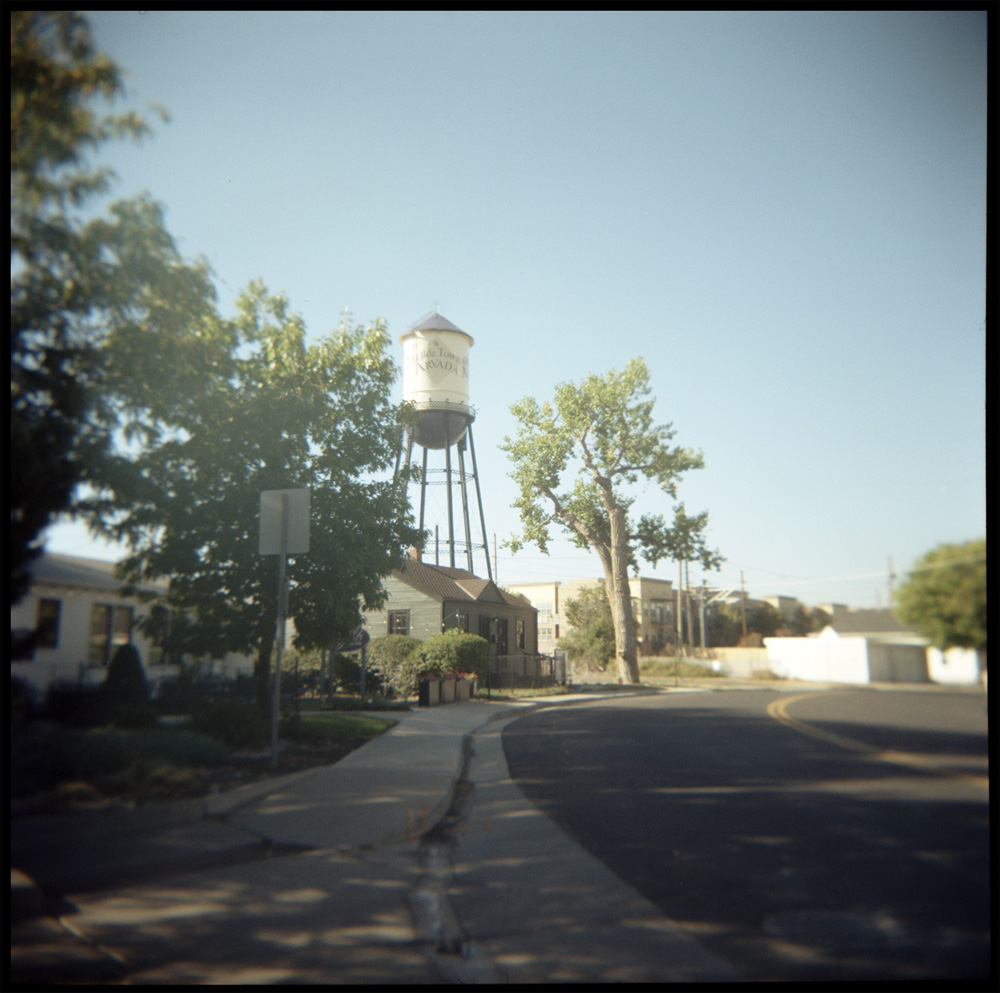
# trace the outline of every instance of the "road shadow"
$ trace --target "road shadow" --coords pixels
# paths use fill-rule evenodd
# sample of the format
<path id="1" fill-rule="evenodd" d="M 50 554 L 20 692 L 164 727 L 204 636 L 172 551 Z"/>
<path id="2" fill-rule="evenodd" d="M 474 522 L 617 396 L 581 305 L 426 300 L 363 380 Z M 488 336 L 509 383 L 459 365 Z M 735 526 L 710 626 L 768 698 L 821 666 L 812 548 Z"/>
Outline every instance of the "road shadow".
<path id="1" fill-rule="evenodd" d="M 746 979 L 761 981 L 811 981 L 984 979 L 990 975 L 989 809 L 987 792 L 956 779 L 873 760 L 800 733 L 762 714 L 761 693 L 753 705 L 732 698 L 716 706 L 640 702 L 543 711 L 514 722 L 504 731 L 504 748 L 511 773 L 526 796 L 596 857 L 716 953 L 737 965 Z M 878 727 L 830 721 L 824 729 L 863 738 L 874 747 L 978 759 L 986 746 L 982 735 L 912 730 L 886 737 Z"/>

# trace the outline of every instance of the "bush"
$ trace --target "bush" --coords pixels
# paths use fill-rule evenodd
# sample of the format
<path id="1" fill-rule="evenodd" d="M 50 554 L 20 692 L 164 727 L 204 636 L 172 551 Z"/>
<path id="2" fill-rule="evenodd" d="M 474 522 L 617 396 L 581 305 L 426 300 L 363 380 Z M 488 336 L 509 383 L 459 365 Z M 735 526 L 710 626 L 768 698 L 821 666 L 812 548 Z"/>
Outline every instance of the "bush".
<path id="1" fill-rule="evenodd" d="M 127 703 L 119 706 L 113 711 L 110 722 L 115 728 L 130 729 L 144 729 L 158 726 L 158 714 L 156 708 L 147 703 Z"/>
<path id="2" fill-rule="evenodd" d="M 146 702 L 149 696 L 149 689 L 139 653 L 133 644 L 124 644 L 119 647 L 111 659 L 103 687 L 114 693 L 119 704 Z"/>
<path id="3" fill-rule="evenodd" d="M 44 708 L 45 715 L 63 726 L 82 728 L 97 727 L 108 723 L 119 704 L 114 692 L 106 690 L 103 686 L 98 688 L 83 686 L 52 684 L 46 692 Z"/>
<path id="4" fill-rule="evenodd" d="M 422 643 L 419 652 L 422 663 L 422 673 L 441 675 L 453 672 L 472 673 L 485 681 L 490 666 L 490 647 L 485 638 L 452 629 L 440 635 L 433 636 Z"/>
<path id="5" fill-rule="evenodd" d="M 359 661 L 348 656 L 337 654 L 332 658 L 332 667 L 334 684 L 340 692 L 348 694 L 359 695 L 361 691 L 361 666 Z M 378 673 L 369 664 L 366 669 L 365 694 L 370 695 L 380 693 L 382 689 Z"/>
<path id="6" fill-rule="evenodd" d="M 234 749 L 262 748 L 269 742 L 270 723 L 254 703 L 231 699 L 202 702 L 192 710 L 190 730 L 207 735 Z"/>
<path id="7" fill-rule="evenodd" d="M 66 783 L 93 780 L 118 773 L 143 758 L 177 766 L 192 765 L 212 765 L 226 760 L 228 753 L 221 743 L 203 735 L 169 729 L 135 730 L 104 729 L 98 730 L 68 730 L 54 725 L 33 723 L 28 725 L 11 739 L 11 796 L 22 797 Z"/>
<path id="8" fill-rule="evenodd" d="M 416 692 L 417 678 L 422 661 L 418 653 L 421 646 L 420 640 L 408 636 L 393 634 L 374 639 L 368 647 L 368 658 L 372 670 L 377 673 L 383 689 L 405 697 L 412 695 Z"/>

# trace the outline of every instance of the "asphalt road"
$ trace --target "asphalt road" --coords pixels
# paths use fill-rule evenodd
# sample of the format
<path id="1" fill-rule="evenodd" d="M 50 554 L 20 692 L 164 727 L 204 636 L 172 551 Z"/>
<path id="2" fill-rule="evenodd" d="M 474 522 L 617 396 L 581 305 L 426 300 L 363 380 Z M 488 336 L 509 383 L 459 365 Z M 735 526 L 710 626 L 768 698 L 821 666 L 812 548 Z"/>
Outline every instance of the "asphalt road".
<path id="1" fill-rule="evenodd" d="M 982 693 L 860 689 L 781 694 L 769 690 L 682 693 L 539 711 L 512 723 L 503 735 L 510 772 L 525 794 L 588 850 L 750 981 L 841 981 L 984 980 L 990 976 L 990 853 L 986 699 Z"/>

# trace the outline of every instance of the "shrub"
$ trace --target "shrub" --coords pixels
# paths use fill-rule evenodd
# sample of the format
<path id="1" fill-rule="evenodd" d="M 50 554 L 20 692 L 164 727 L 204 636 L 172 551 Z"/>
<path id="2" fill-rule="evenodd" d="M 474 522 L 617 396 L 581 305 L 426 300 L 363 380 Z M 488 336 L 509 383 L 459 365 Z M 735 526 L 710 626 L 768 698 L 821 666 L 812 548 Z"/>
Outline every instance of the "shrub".
<path id="1" fill-rule="evenodd" d="M 118 706 L 111 715 L 111 723 L 115 728 L 130 729 L 142 729 L 155 727 L 158 723 L 158 714 L 156 708 L 147 703 L 128 703 Z"/>
<path id="2" fill-rule="evenodd" d="M 82 728 L 96 727 L 108 723 L 118 705 L 115 691 L 107 691 L 104 686 L 98 687 L 53 684 L 47 689 L 43 711 L 51 719 L 64 726 Z"/>
<path id="3" fill-rule="evenodd" d="M 422 643 L 417 639 L 405 635 L 391 634 L 374 639 L 368 646 L 368 658 L 372 670 L 377 673 L 383 688 L 405 697 L 415 693 L 418 671 L 422 662 L 418 653 Z"/>
<path id="4" fill-rule="evenodd" d="M 203 733 L 232 748 L 244 749 L 265 747 L 269 739 L 270 727 L 269 722 L 254 703 L 232 699 L 206 701 L 198 705 L 192 711 L 190 727 L 192 731 Z"/>
<path id="5" fill-rule="evenodd" d="M 482 681 L 487 677 L 490 661 L 490 651 L 489 644 L 483 637 L 451 629 L 440 635 L 433 636 L 422 643 L 419 653 L 423 663 L 422 672 L 441 675 L 453 672 L 466 672 L 476 674 Z"/>
<path id="6" fill-rule="evenodd" d="M 210 765 L 224 761 L 229 753 L 219 742 L 203 735 L 169 729 L 133 730 L 106 729 L 94 730 L 69 730 L 50 724 L 29 724 L 11 740 L 11 796 L 24 797 L 60 784 L 95 780 L 120 772 L 142 757 L 175 766 Z"/>
<path id="7" fill-rule="evenodd" d="M 335 654 L 332 660 L 333 679 L 336 687 L 343 693 L 358 695 L 361 690 L 361 666 L 358 660 L 345 655 Z M 371 665 L 367 665 L 365 677 L 365 691 L 367 696 L 381 692 L 381 686 L 378 672 L 372 670 Z"/>
<path id="8" fill-rule="evenodd" d="M 149 696 L 149 689 L 139 653 L 133 644 L 124 644 L 117 649 L 110 662 L 103 688 L 114 693 L 119 704 L 146 702 Z"/>

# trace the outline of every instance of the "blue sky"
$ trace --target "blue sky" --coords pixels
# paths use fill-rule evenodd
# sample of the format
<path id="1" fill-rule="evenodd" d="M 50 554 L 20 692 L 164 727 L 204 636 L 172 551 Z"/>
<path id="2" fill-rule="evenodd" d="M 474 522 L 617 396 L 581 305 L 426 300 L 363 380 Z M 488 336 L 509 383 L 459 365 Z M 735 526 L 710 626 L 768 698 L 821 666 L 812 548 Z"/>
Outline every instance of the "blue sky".
<path id="1" fill-rule="evenodd" d="M 686 476 L 679 493 L 689 512 L 710 511 L 710 541 L 728 560 L 710 582 L 739 587 L 742 572 L 750 595 L 787 594 L 811 603 L 886 604 L 889 557 L 900 574 L 938 543 L 966 541 L 985 534 L 985 359 L 986 19 L 985 13 L 220 13 L 90 13 L 96 43 L 126 70 L 130 105 L 164 104 L 172 119 L 143 144 L 106 147 L 100 159 L 118 172 L 117 197 L 148 191 L 166 206 L 168 226 L 186 256 L 205 256 L 215 271 L 223 310 L 253 277 L 286 294 L 316 336 L 335 328 L 345 307 L 361 322 L 384 317 L 395 339 L 434 308 L 476 339 L 470 357 L 475 436 L 488 532 L 501 542 L 519 527 L 508 463 L 496 446 L 517 429 L 509 406 L 524 395 L 550 399 L 556 384 L 606 372 L 642 355 L 651 369 L 658 421 L 674 424 L 675 442 L 703 450 L 707 467 Z M 600 575 L 597 558 L 557 541 L 550 556 L 501 553 L 496 575 L 503 584 Z M 73 526 L 51 531 L 50 550 L 111 557 Z M 670 513 L 670 503 L 647 490 L 644 506 Z M 642 574 L 676 578 L 667 562 Z"/>

